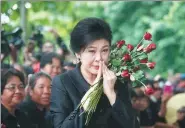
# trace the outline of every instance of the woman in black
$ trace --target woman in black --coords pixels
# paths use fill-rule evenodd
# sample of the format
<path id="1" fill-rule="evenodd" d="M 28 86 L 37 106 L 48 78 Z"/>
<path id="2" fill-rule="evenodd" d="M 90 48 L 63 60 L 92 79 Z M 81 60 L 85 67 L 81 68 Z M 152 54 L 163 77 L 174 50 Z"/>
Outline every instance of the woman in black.
<path id="1" fill-rule="evenodd" d="M 10 69 L 4 74 L 2 74 L 1 81 L 1 127 L 6 128 L 33 128 L 31 123 L 24 113 L 19 109 L 17 109 L 17 105 L 23 100 L 24 96 L 24 74 L 14 69 Z"/>
<path id="2" fill-rule="evenodd" d="M 129 95 L 128 88 L 127 84 L 123 84 L 118 81 L 114 73 L 107 68 L 108 61 L 109 57 L 112 34 L 109 25 L 104 21 L 100 19 L 96 18 L 87 18 L 80 21 L 74 28 L 71 34 L 70 44 L 73 51 L 80 62 L 75 69 L 67 72 L 61 75 L 54 77 L 52 84 L 51 103 L 50 110 L 53 123 L 55 128 L 119 128 L 133 128 L 134 123 L 134 116 Z M 103 87 L 104 93 L 101 98 L 98 104 L 96 111 L 93 115 L 89 124 L 85 127 L 85 114 L 79 116 L 82 110 L 76 109 L 81 100 L 84 95 L 91 86 L 98 81 L 103 76 Z"/>
<path id="3" fill-rule="evenodd" d="M 28 94 L 25 99 L 19 106 L 20 109 L 25 112 L 28 117 L 34 125 L 37 128 L 52 128 L 50 118 L 46 118 L 49 107 L 50 102 L 51 88 L 51 77 L 47 74 L 43 72 L 39 72 L 35 74 L 34 74 L 30 77 L 29 84 Z"/>

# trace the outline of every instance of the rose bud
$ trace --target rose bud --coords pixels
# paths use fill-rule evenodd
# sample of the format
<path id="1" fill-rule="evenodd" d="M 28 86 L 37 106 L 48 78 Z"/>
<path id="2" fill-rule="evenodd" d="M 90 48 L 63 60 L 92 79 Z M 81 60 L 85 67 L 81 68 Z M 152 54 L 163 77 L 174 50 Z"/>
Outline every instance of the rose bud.
<path id="1" fill-rule="evenodd" d="M 130 75 L 130 79 L 131 81 L 135 81 L 136 80 L 133 75 Z"/>
<path id="2" fill-rule="evenodd" d="M 149 62 L 146 64 L 148 68 L 153 69 L 154 68 L 156 63 L 154 62 Z"/>
<path id="3" fill-rule="evenodd" d="M 125 71 L 122 71 L 121 75 L 122 77 L 129 78 L 130 76 L 129 71 L 127 70 L 123 70 Z"/>
<path id="4" fill-rule="evenodd" d="M 154 43 L 149 44 L 146 48 L 143 49 L 144 52 L 149 53 L 154 50 L 156 49 L 156 44 Z"/>
<path id="5" fill-rule="evenodd" d="M 156 48 L 156 44 L 154 43 L 152 43 L 148 45 L 149 48 L 153 50 L 157 49 Z"/>
<path id="6" fill-rule="evenodd" d="M 125 41 L 123 40 L 121 40 L 117 42 L 117 48 L 121 48 L 125 43 Z"/>
<path id="7" fill-rule="evenodd" d="M 123 60 L 126 61 L 131 61 L 131 56 L 129 54 L 125 54 L 123 57 Z"/>
<path id="8" fill-rule="evenodd" d="M 132 51 L 134 48 L 134 46 L 130 44 L 128 44 L 127 47 L 129 51 Z"/>
<path id="9" fill-rule="evenodd" d="M 151 51 L 152 50 L 148 48 L 144 48 L 143 51 L 146 53 L 150 53 Z"/>
<path id="10" fill-rule="evenodd" d="M 144 93 L 147 95 L 150 95 L 154 93 L 154 90 L 150 87 L 145 87 Z"/>
<path id="11" fill-rule="evenodd" d="M 140 63 L 147 63 L 148 62 L 148 58 L 147 58 L 140 60 Z"/>
<path id="12" fill-rule="evenodd" d="M 151 40 L 152 36 L 150 33 L 146 32 L 144 35 L 144 39 L 147 40 Z"/>

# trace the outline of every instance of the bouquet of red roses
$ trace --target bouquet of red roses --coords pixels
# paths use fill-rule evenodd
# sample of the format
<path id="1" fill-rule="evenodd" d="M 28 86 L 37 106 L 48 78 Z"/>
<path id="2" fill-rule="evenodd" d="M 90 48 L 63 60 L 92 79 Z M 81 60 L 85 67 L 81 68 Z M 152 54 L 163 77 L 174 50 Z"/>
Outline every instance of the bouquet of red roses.
<path id="1" fill-rule="evenodd" d="M 144 72 L 145 68 L 153 69 L 155 66 L 155 62 L 150 62 L 148 61 L 148 57 L 149 53 L 156 49 L 156 44 L 152 42 L 151 37 L 152 39 L 152 35 L 150 33 L 146 32 L 143 37 L 142 40 L 138 43 L 136 47 L 130 44 L 125 44 L 127 43 L 123 40 L 118 41 L 116 44 L 112 45 L 111 50 L 110 56 L 109 65 L 108 64 L 109 69 L 115 72 L 117 77 L 120 81 L 124 83 L 125 80 L 130 80 L 132 84 L 133 88 L 134 87 L 140 84 L 144 86 L 145 88 L 145 94 L 149 95 L 153 93 L 153 92 L 152 88 L 146 87 L 143 81 L 145 79 Z M 83 107 L 85 113 L 87 114 L 86 119 L 86 125 L 88 124 L 92 115 L 95 110 L 103 92 L 103 88 L 102 83 L 100 80 L 99 82 L 92 86 L 87 92 L 84 96 L 81 101 L 80 107 Z"/>

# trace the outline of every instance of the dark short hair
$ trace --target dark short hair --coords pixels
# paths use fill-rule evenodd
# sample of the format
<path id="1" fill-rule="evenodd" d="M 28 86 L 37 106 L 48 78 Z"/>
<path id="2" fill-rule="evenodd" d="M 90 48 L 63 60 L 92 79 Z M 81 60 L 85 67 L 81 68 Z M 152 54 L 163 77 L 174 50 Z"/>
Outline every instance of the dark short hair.
<path id="1" fill-rule="evenodd" d="M 1 76 L 2 74 L 1 79 L 1 94 L 3 92 L 6 85 L 8 81 L 11 77 L 16 76 L 20 79 L 23 84 L 24 85 L 25 85 L 25 81 L 24 74 L 21 72 L 13 68 L 10 69 L 5 72 L 0 72 L 2 73 Z"/>
<path id="2" fill-rule="evenodd" d="M 104 20 L 97 18 L 86 18 L 77 23 L 77 25 L 76 25 L 71 33 L 70 44 L 70 46 L 73 52 L 76 53 L 80 52 L 81 49 L 86 47 L 89 44 L 96 40 L 103 39 L 107 40 L 111 45 L 112 35 L 112 33 L 109 24 L 104 21 Z"/>
<path id="3" fill-rule="evenodd" d="M 44 68 L 47 64 L 52 64 L 52 59 L 54 58 L 58 58 L 56 59 L 60 60 L 61 66 L 63 63 L 63 61 L 61 57 L 57 54 L 53 52 L 49 52 L 51 53 L 43 53 L 42 57 L 41 55 L 40 68 Z"/>
<path id="4" fill-rule="evenodd" d="M 43 72 L 39 72 L 34 74 L 30 77 L 29 83 L 28 83 L 32 90 L 34 88 L 36 83 L 39 78 L 44 77 L 48 78 L 48 79 L 52 80 L 50 76 L 47 74 Z"/>

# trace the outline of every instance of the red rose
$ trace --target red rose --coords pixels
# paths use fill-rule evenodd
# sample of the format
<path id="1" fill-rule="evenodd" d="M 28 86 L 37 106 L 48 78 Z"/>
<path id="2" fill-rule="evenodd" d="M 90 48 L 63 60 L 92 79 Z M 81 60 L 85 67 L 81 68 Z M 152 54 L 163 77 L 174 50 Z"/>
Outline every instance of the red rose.
<path id="1" fill-rule="evenodd" d="M 121 48 L 125 43 L 125 41 L 123 40 L 121 40 L 117 42 L 117 48 Z"/>
<path id="2" fill-rule="evenodd" d="M 150 87 L 146 87 L 144 91 L 144 92 L 146 95 L 150 95 L 154 93 L 154 90 Z"/>
<path id="3" fill-rule="evenodd" d="M 132 51 L 134 48 L 134 46 L 130 44 L 128 44 L 127 47 L 129 50 L 130 51 Z"/>
<path id="4" fill-rule="evenodd" d="M 150 33 L 146 32 L 144 35 L 144 39 L 147 40 L 151 40 L 152 36 Z"/>
<path id="5" fill-rule="evenodd" d="M 154 43 L 149 44 L 146 48 L 143 49 L 144 52 L 149 53 L 154 50 L 156 49 L 156 44 Z"/>
<path id="6" fill-rule="evenodd" d="M 122 71 L 121 75 L 122 77 L 129 78 L 130 76 L 129 71 L 127 70 L 123 70 L 125 71 Z"/>
<path id="7" fill-rule="evenodd" d="M 140 60 L 140 63 L 147 63 L 148 62 L 148 58 L 147 58 Z"/>
<path id="8" fill-rule="evenodd" d="M 149 62 L 146 64 L 148 68 L 153 69 L 154 68 L 156 63 L 154 62 Z"/>
<path id="9" fill-rule="evenodd" d="M 131 56 L 129 54 L 125 54 L 123 57 L 123 60 L 126 61 L 130 61 L 131 60 Z"/>

